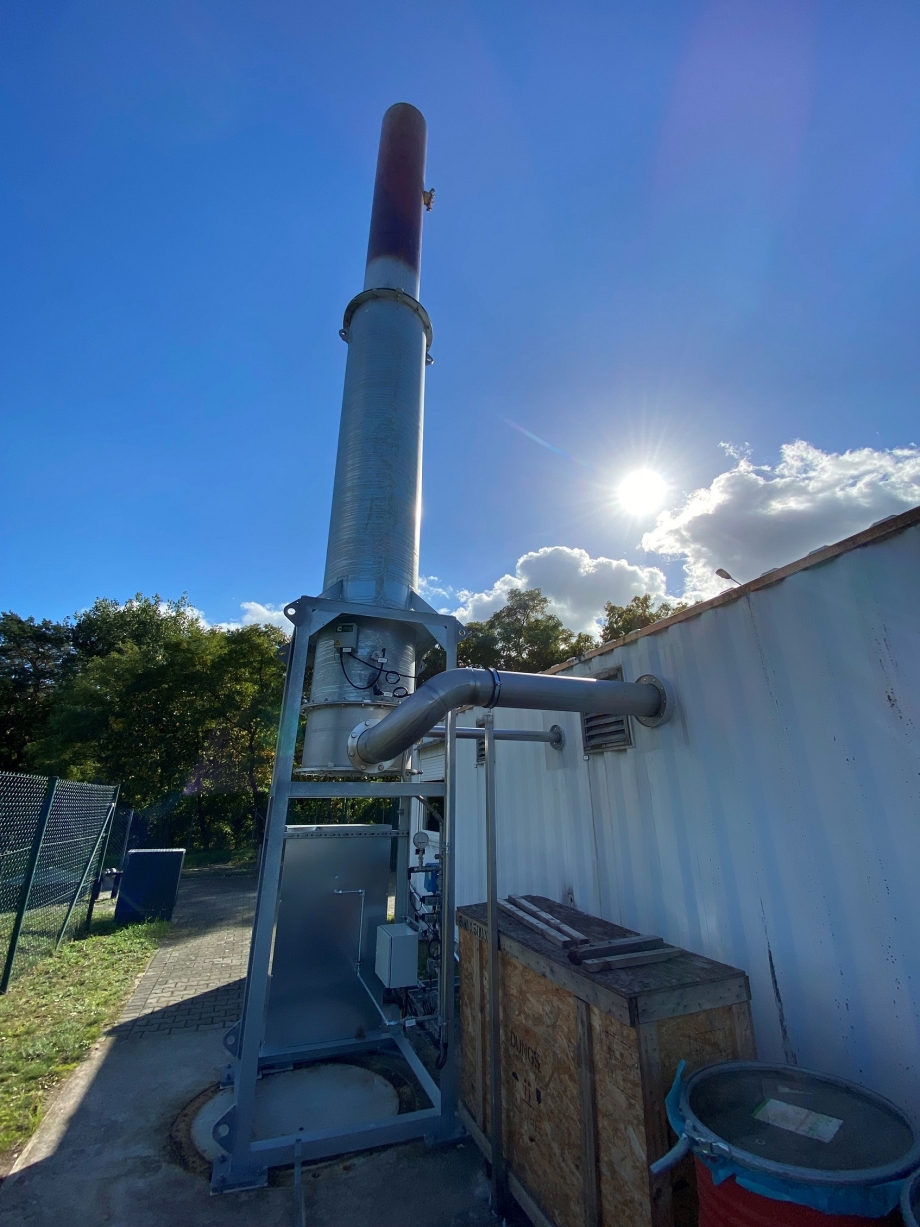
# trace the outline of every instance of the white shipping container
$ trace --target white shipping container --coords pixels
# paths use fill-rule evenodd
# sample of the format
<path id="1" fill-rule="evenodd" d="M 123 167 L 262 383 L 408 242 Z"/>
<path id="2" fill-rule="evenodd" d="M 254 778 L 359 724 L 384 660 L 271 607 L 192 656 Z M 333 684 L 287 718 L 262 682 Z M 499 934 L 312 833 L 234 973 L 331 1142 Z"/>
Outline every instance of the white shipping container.
<path id="1" fill-rule="evenodd" d="M 678 699 L 674 720 L 654 730 L 631 722 L 632 747 L 585 753 L 580 717 L 565 713 L 496 711 L 502 727 L 565 727 L 567 742 L 561 753 L 544 744 L 497 743 L 498 892 L 537 892 L 741 968 L 750 974 L 758 1049 L 763 1059 L 794 1062 L 861 1082 L 915 1113 L 920 1101 L 920 508 L 692 609 L 663 626 L 651 627 L 563 671 L 594 676 L 619 665 L 627 682 L 649 672 L 671 681 Z M 484 789 L 473 742 L 458 742 L 457 904 L 485 899 Z M 479 711 L 460 717 L 472 725 Z"/>

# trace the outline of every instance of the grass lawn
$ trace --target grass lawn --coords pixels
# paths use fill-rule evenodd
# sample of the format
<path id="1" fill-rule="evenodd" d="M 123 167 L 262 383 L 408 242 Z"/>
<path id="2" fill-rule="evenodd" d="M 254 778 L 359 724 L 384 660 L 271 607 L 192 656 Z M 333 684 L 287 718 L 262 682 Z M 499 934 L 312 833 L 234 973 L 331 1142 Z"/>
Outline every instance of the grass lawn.
<path id="1" fill-rule="evenodd" d="M 115 928 L 104 904 L 99 905 L 91 935 L 73 941 L 14 980 L 8 993 L 0 998 L 0 1176 L 5 1173 L 42 1118 L 52 1089 L 76 1066 L 107 1024 L 117 1017 L 135 981 L 170 926 L 165 922 Z"/>

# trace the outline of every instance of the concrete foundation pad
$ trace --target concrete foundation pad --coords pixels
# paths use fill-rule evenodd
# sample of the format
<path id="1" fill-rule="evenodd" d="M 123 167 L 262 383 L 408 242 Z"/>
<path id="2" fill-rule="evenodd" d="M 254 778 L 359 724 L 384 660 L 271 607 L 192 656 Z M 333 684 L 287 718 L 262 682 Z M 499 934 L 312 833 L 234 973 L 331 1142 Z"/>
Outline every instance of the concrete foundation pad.
<path id="1" fill-rule="evenodd" d="M 310 1066 L 263 1076 L 257 1083 L 253 1135 L 258 1139 L 287 1136 L 301 1131 L 308 1132 L 326 1129 L 352 1127 L 397 1115 L 399 1111 L 399 1097 L 394 1087 L 387 1080 L 367 1069 L 343 1063 Z M 211 1132 L 233 1102 L 232 1088 L 220 1092 L 200 1109 L 191 1126 L 192 1141 L 199 1153 L 212 1161 L 224 1153 Z"/>
<path id="2" fill-rule="evenodd" d="M 269 1188 L 211 1197 L 207 1176 L 186 1171 L 170 1145 L 170 1128 L 178 1113 L 199 1093 L 217 1084 L 226 1058 L 219 1030 L 103 1039 L 66 1085 L 14 1170 L 0 1188 L 0 1227 L 221 1227 L 290 1227 L 296 1221 L 290 1170 L 272 1173 Z M 339 1159 L 304 1169 L 306 1221 L 316 1227 L 494 1227 L 483 1164 L 472 1142 L 428 1152 L 423 1143 L 413 1143 Z"/>

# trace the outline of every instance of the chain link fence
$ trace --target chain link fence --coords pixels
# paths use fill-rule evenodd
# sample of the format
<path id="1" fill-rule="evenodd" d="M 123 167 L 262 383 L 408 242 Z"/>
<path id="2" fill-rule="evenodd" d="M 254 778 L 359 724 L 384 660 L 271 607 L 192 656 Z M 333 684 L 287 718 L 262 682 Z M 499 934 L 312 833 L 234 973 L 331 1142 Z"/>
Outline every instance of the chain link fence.
<path id="1" fill-rule="evenodd" d="M 0 771 L 0 956 L 3 960 L 0 991 L 4 993 L 15 978 L 41 958 L 49 954 L 85 919 L 83 905 L 89 906 L 103 861 L 112 859 L 106 855 L 119 788 Z"/>

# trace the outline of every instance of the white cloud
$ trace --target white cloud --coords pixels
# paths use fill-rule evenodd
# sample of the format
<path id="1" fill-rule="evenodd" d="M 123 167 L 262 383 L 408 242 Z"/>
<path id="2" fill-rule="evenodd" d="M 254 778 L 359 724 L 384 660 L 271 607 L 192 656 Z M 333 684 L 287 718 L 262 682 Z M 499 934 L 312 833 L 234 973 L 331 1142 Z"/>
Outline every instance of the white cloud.
<path id="1" fill-rule="evenodd" d="M 747 446 L 723 446 L 734 466 L 688 496 L 680 507 L 659 514 L 655 527 L 642 537 L 642 548 L 663 558 L 684 560 L 685 599 L 706 599 L 727 586 L 713 572 L 721 567 L 743 582 L 841 539 L 920 502 L 920 448 L 912 446 L 886 451 L 865 448 L 841 454 L 827 453 L 801 440 L 782 446 L 780 462 L 775 467 L 754 465 Z M 443 612 L 453 612 L 462 621 L 483 620 L 505 604 L 511 588 L 540 588 L 549 600 L 551 609 L 571 630 L 594 632 L 606 601 L 625 605 L 633 596 L 649 593 L 658 601 L 668 598 L 665 572 L 657 565 L 637 565 L 624 559 L 590 556 L 586 550 L 555 544 L 521 555 L 512 573 L 504 574 L 484 591 L 457 590 L 434 575 L 419 577 L 420 595 Z M 220 624 L 226 628 L 265 623 L 291 630 L 281 605 L 241 602 L 242 621 Z"/>
<path id="2" fill-rule="evenodd" d="M 514 574 L 505 574 L 487 590 L 480 592 L 461 591 L 456 594 L 462 604 L 454 612 L 461 621 L 482 620 L 504 605 L 511 588 L 540 588 L 550 602 L 549 609 L 574 631 L 597 632 L 596 620 L 602 613 L 605 601 L 624 604 L 634 596 L 649 592 L 658 600 L 666 596 L 666 579 L 659 567 L 634 565 L 623 559 L 593 558 L 584 550 L 565 546 L 549 546 L 526 554 L 518 559 Z"/>
<path id="3" fill-rule="evenodd" d="M 241 620 L 218 623 L 219 627 L 226 630 L 237 629 L 244 626 L 267 624 L 276 626 L 286 633 L 290 632 L 291 624 L 283 612 L 284 606 L 267 604 L 251 601 L 243 601 L 240 606 L 243 612 Z"/>
<path id="4" fill-rule="evenodd" d="M 641 538 L 643 549 L 671 558 L 683 558 L 686 579 L 685 598 L 703 599 L 724 590 L 725 582 L 714 575 L 716 568 L 727 569 L 735 579 L 744 582 L 866 528 L 877 521 L 920 503 L 920 449 L 914 446 L 885 451 L 865 448 L 838 454 L 824 452 L 801 440 L 782 446 L 780 461 L 774 468 L 754 465 L 746 455 L 726 449 L 738 461 L 732 469 L 717 476 L 710 486 L 693 492 L 679 508 L 659 514 L 655 527 Z"/>

